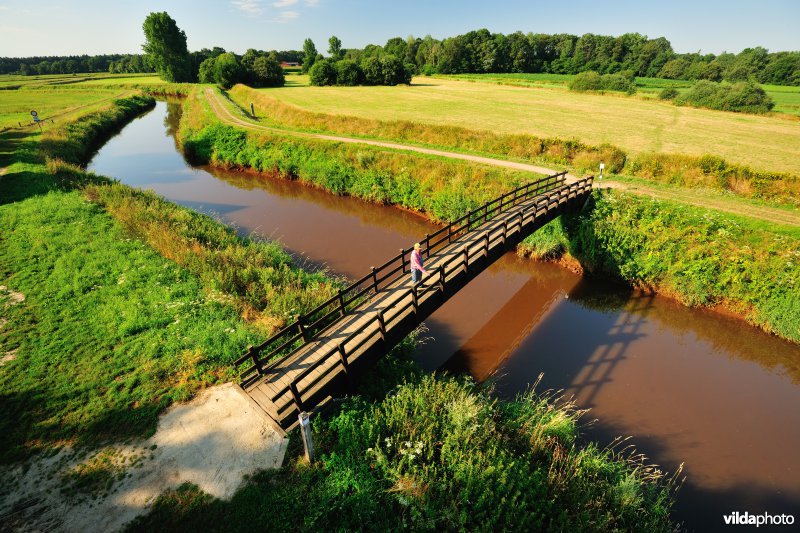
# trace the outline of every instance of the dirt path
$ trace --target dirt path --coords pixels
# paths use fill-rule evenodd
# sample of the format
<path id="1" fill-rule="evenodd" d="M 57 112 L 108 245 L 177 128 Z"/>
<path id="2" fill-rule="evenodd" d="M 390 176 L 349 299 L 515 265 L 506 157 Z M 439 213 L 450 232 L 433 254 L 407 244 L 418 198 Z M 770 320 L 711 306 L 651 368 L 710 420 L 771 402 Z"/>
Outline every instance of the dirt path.
<path id="1" fill-rule="evenodd" d="M 204 390 L 190 403 L 173 405 L 160 417 L 156 433 L 149 439 L 98 450 L 88 457 L 73 458 L 69 447 L 50 457 L 38 457 L 30 463 L 0 467 L 0 474 L 6 485 L 0 488 L 0 531 L 116 531 L 145 511 L 162 492 L 186 482 L 194 483 L 207 493 L 220 499 L 229 499 L 243 482 L 243 476 L 258 470 L 280 467 L 288 444 L 254 409 L 235 384 L 226 384 Z M 93 475 L 99 479 L 93 492 L 70 489 L 70 473 L 80 472 L 80 467 L 87 477 Z"/>
<path id="2" fill-rule="evenodd" d="M 548 168 L 524 163 L 403 144 L 350 137 L 301 132 L 256 124 L 234 115 L 220 99 L 219 94 L 210 88 L 206 88 L 205 95 L 216 115 L 225 123 L 252 130 L 265 131 L 300 137 L 366 145 L 414 152 L 531 172 L 546 175 L 554 174 L 558 171 Z M 793 212 L 765 206 L 751 206 L 733 201 L 703 197 L 701 192 L 689 190 L 682 191 L 676 190 L 669 191 L 640 184 L 632 185 L 606 181 L 602 183 L 595 182 L 595 187 L 619 189 L 659 199 L 670 200 L 762 220 L 781 225 L 800 226 L 800 211 Z M 574 175 L 567 174 L 567 181 L 571 182 L 577 179 Z"/>

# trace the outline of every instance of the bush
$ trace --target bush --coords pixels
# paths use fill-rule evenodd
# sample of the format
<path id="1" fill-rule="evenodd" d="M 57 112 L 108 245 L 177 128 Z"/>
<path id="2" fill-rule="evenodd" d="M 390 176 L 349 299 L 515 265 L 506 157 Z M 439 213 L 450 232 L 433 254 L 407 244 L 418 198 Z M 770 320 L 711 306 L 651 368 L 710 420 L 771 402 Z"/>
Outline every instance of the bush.
<path id="1" fill-rule="evenodd" d="M 278 61 L 267 56 L 260 56 L 253 62 L 252 75 L 253 85 L 259 87 L 279 87 L 285 85 L 285 77 L 284 72 Z"/>
<path id="2" fill-rule="evenodd" d="M 677 105 L 688 105 L 718 110 L 753 113 L 757 114 L 769 112 L 774 106 L 774 101 L 761 87 L 752 82 L 738 82 L 732 85 L 728 85 L 702 80 L 694 84 L 690 90 L 675 101 Z"/>
<path id="3" fill-rule="evenodd" d="M 577 91 L 598 91 L 602 89 L 602 78 L 596 71 L 587 71 L 578 74 L 569 82 L 568 86 L 570 90 Z"/>
<path id="4" fill-rule="evenodd" d="M 635 91 L 633 79 L 621 73 L 601 75 L 593 71 L 587 71 L 577 75 L 569 82 L 568 86 L 570 90 L 579 91 L 596 91 L 607 90 L 631 93 Z"/>
<path id="5" fill-rule="evenodd" d="M 332 61 L 328 59 L 321 59 L 323 60 L 316 61 L 309 71 L 310 81 L 311 85 L 316 86 L 326 86 L 336 84 L 337 78 L 337 72 Z"/>
<path id="6" fill-rule="evenodd" d="M 336 71 L 336 85 L 345 86 L 353 86 L 361 84 L 364 76 L 362 71 L 358 64 L 350 60 L 342 60 L 336 62 L 334 66 Z"/>
<path id="7" fill-rule="evenodd" d="M 217 57 L 214 63 L 214 67 L 213 71 L 214 77 L 214 81 L 224 89 L 228 89 L 243 80 L 244 74 L 244 70 L 241 66 L 235 54 L 231 53 L 224 53 Z"/>
<path id="8" fill-rule="evenodd" d="M 413 71 L 409 71 L 403 63 L 394 55 L 389 54 L 379 57 L 371 57 L 366 59 L 362 66 L 364 72 L 365 82 L 368 85 L 388 85 L 393 86 L 399 84 L 410 84 L 411 78 Z"/>
<path id="9" fill-rule="evenodd" d="M 659 93 L 658 98 L 662 100 L 672 100 L 676 98 L 680 93 L 674 88 L 666 88 Z"/>

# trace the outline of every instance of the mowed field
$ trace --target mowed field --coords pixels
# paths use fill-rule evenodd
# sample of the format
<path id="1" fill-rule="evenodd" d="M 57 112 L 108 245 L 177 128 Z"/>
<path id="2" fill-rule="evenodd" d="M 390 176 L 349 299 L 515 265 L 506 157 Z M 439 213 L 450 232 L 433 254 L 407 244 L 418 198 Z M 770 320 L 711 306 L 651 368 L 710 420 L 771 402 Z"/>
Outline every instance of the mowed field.
<path id="1" fill-rule="evenodd" d="M 101 73 L 95 74 L 36 76 L 0 76 L 0 128 L 17 127 L 20 123 L 24 125 L 32 122 L 31 111 L 35 110 L 42 119 L 61 117 L 78 110 L 86 110 L 88 106 L 98 105 L 113 99 L 125 96 L 130 93 L 130 89 L 125 87 L 134 84 L 155 84 L 164 83 L 154 74 L 126 74 L 120 75 Z M 12 90 L 6 87 L 19 87 Z"/>
<path id="2" fill-rule="evenodd" d="M 695 155 L 712 154 L 762 170 L 800 173 L 800 121 L 791 117 L 761 116 L 674 106 L 670 103 L 622 95 L 575 93 L 562 88 L 521 87 L 438 78 L 416 77 L 412 86 L 382 87 L 309 87 L 305 76 L 287 76 L 287 87 L 266 90 L 272 96 L 305 109 L 332 114 L 349 115 L 386 120 L 406 120 L 424 123 L 456 125 L 472 129 L 511 133 L 528 133 L 543 137 L 574 138 L 590 144 L 611 143 L 632 153 L 659 152 Z"/>

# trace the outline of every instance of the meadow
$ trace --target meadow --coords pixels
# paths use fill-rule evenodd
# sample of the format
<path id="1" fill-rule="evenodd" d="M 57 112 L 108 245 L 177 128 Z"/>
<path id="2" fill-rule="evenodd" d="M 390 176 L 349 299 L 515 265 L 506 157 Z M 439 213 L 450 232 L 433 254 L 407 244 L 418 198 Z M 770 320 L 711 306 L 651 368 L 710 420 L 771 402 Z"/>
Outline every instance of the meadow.
<path id="1" fill-rule="evenodd" d="M 489 83 L 470 83 L 452 79 L 415 77 L 412 86 L 380 87 L 305 87 L 303 77 L 297 76 L 283 88 L 263 89 L 266 94 L 305 110 L 370 119 L 418 122 L 422 124 L 456 126 L 474 130 L 489 130 L 496 134 L 526 133 L 545 138 L 574 139 L 591 145 L 612 144 L 634 155 L 653 153 L 679 154 L 699 156 L 710 154 L 763 171 L 800 173 L 800 160 L 796 157 L 800 139 L 800 122 L 792 118 L 750 115 L 674 106 L 670 103 L 635 96 L 575 93 L 555 86 L 549 91 Z M 795 93 L 788 92 L 784 103 L 791 103 Z"/>

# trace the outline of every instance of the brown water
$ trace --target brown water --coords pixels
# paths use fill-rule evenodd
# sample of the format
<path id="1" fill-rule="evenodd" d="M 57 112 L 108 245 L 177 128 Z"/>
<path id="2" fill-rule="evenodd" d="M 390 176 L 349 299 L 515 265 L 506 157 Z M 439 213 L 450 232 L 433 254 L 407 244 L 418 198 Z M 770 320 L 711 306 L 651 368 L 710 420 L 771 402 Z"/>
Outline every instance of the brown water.
<path id="1" fill-rule="evenodd" d="M 509 253 L 466 287 L 427 321 L 429 342 L 420 347 L 416 358 L 424 368 L 468 372 L 480 381 L 494 375 L 499 395 L 509 397 L 525 390 L 544 372 L 541 388 L 564 389 L 582 408 L 592 408 L 585 420 L 598 419 L 587 432 L 602 443 L 620 435 L 632 435 L 637 448 L 669 472 L 684 462 L 687 481 L 680 493 L 676 514 L 691 530 L 723 529 L 722 515 L 736 511 L 790 513 L 800 520 L 800 348 L 758 331 L 739 320 L 710 312 L 687 309 L 669 300 L 640 293 L 598 280 L 587 280 L 555 266 L 524 261 Z M 255 232 L 280 240 L 286 248 L 309 262 L 355 278 L 436 228 L 416 215 L 333 195 L 289 181 L 188 166 L 174 147 L 166 103 L 159 102 L 156 110 L 132 123 L 101 149 L 89 168 L 135 186 L 152 190 L 176 202 L 217 215 L 244 234 Z"/>

